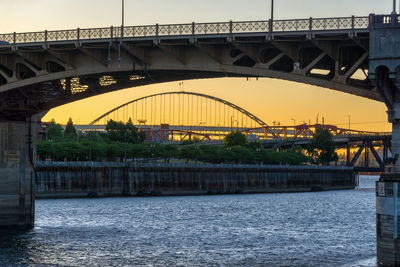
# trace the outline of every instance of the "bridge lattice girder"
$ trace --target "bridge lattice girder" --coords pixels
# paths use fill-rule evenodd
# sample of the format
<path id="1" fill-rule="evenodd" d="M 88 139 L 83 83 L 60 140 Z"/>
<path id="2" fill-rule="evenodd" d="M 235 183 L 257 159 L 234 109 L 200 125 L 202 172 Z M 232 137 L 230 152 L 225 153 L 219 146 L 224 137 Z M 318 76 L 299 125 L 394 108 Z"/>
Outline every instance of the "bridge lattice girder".
<path id="1" fill-rule="evenodd" d="M 0 40 L 7 40 L 10 44 L 0 44 L 0 119 L 22 119 L 26 117 L 72 101 L 125 88 L 178 80 L 224 77 L 264 77 L 281 79 L 315 85 L 381 101 L 380 95 L 366 78 L 359 80 L 351 78 L 358 69 L 368 70 L 369 40 L 368 17 L 349 18 L 274 21 L 273 28 L 271 22 L 251 22 L 168 25 L 160 25 L 141 27 L 126 27 L 122 42 L 119 34 L 122 29 L 116 28 L 91 29 L 4 35 L 0 35 Z M 296 61 L 301 65 L 300 70 L 294 70 L 293 65 Z"/>

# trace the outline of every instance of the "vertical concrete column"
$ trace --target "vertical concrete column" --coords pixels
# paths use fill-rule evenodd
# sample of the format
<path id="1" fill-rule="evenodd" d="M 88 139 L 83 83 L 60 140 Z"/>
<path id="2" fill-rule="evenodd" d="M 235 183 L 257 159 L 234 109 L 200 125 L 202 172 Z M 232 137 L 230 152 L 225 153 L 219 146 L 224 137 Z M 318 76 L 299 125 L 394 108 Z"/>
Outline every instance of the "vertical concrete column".
<path id="1" fill-rule="evenodd" d="M 378 264 L 382 266 L 400 266 L 399 232 L 399 219 L 400 211 L 399 187 L 400 179 L 399 173 L 383 173 L 376 186 L 376 217 L 377 227 L 376 231 L 377 235 L 377 256 Z"/>
<path id="2" fill-rule="evenodd" d="M 395 155 L 397 155 L 396 154 L 400 156 L 400 121 L 398 120 L 396 120 L 392 122 L 392 154 Z M 396 160 L 398 161 L 394 164 L 397 166 L 400 166 L 400 160 Z"/>
<path id="3" fill-rule="evenodd" d="M 371 14 L 370 17 L 369 70 L 369 78 L 375 86 L 381 97 L 388 109 L 388 119 L 392 124 L 392 156 L 398 155 L 400 158 L 400 51 L 399 47 L 400 39 L 400 24 L 396 18 L 396 15 L 377 15 Z M 398 225 L 399 206 L 398 199 L 398 194 L 400 178 L 400 160 L 396 161 L 395 166 L 387 166 L 386 172 L 382 174 L 379 181 L 376 186 L 377 242 L 377 258 L 380 265 L 395 266 L 400 266 L 398 235 L 399 230 Z M 390 23 L 387 22 L 390 17 Z"/>
<path id="4" fill-rule="evenodd" d="M 33 145 L 31 145 L 34 136 L 36 132 L 30 122 L 0 122 L 0 230 L 23 230 L 32 228 L 34 225 L 34 180 L 35 176 L 32 161 L 32 151 Z"/>

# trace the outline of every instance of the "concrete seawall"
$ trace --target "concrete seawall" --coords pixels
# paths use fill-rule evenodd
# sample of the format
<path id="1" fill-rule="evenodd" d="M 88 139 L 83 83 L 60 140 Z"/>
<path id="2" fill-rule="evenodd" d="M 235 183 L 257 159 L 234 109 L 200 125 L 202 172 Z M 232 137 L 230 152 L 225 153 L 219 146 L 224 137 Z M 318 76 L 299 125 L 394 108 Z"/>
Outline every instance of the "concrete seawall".
<path id="1" fill-rule="evenodd" d="M 351 189 L 355 188 L 355 175 L 353 168 L 343 167 L 286 166 L 223 165 L 184 164 L 180 165 L 166 164 L 133 164 L 111 163 L 69 162 L 39 162 L 37 165 L 36 198 L 58 198 L 96 196 L 140 196 L 163 195 L 190 195 L 213 194 L 256 193 L 297 192 L 328 190 Z"/>

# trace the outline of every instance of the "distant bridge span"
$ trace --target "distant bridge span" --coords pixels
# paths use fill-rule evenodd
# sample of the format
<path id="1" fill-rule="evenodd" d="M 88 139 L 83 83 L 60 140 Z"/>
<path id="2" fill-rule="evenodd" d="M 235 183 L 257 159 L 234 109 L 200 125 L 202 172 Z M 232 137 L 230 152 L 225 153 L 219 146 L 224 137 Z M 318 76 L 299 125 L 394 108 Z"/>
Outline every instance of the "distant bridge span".
<path id="1" fill-rule="evenodd" d="M 201 98 L 209 99 L 229 107 L 241 113 L 246 116 L 260 126 L 265 128 L 269 126 L 266 123 L 256 116 L 244 109 L 228 101 L 212 96 L 200 93 L 189 92 L 181 91 L 175 92 L 168 92 L 150 95 L 133 100 L 119 106 L 105 113 L 91 122 L 89 125 L 93 125 L 100 122 L 102 119 L 106 119 L 110 114 L 130 105 L 144 100 L 153 98 L 162 97 L 168 96 L 179 95 L 193 96 Z M 185 103 L 188 109 L 187 113 L 190 113 L 190 106 L 196 105 L 195 104 L 192 98 L 192 103 Z M 214 113 L 217 113 L 217 109 L 213 109 Z M 164 97 L 164 106 L 166 106 L 166 102 Z M 172 106 L 172 102 L 167 105 Z M 212 109 L 207 112 L 212 112 Z M 233 118 L 237 116 L 232 115 Z M 196 125 L 199 123 L 197 122 L 194 124 Z M 217 120 L 215 120 L 215 126 Z M 133 123 L 137 123 L 134 120 Z M 198 110 L 195 111 L 198 113 Z M 180 112 L 181 110 L 177 111 Z M 171 109 L 171 107 L 168 108 Z"/>
<path id="2" fill-rule="evenodd" d="M 369 58 L 369 33 L 370 17 L 352 17 L 336 18 L 315 18 L 288 20 L 177 24 L 124 27 L 123 31 L 118 27 L 4 34 L 0 34 L 0 97 L 0 119 L 22 120 L 32 115 L 72 101 L 120 89 L 156 83 L 190 79 L 225 77 L 269 77 L 315 85 L 381 101 L 382 97 L 367 78 Z"/>

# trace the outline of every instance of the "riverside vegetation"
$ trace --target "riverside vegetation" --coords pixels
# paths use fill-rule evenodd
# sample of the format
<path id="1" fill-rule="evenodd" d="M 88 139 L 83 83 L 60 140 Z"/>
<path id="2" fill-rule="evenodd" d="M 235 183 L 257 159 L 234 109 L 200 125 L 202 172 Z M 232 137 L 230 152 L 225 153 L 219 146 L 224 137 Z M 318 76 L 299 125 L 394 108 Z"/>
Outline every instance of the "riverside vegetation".
<path id="1" fill-rule="evenodd" d="M 259 142 L 248 142 L 245 135 L 238 131 L 233 132 L 227 135 L 222 146 L 214 146 L 202 144 L 199 140 L 187 140 L 178 145 L 165 145 L 157 143 L 145 143 L 145 133 L 139 131 L 130 120 L 126 123 L 110 120 L 107 124 L 105 132 L 88 132 L 84 134 L 77 132 L 70 118 L 65 130 L 53 120 L 49 124 L 46 140 L 37 142 L 37 154 L 39 160 L 68 161 L 116 161 L 125 159 L 146 161 L 160 159 L 169 162 L 172 158 L 187 161 L 197 161 L 210 163 L 281 164 L 297 165 L 308 162 L 323 163 L 336 160 L 335 145 L 328 131 L 319 128 L 307 151 L 299 147 L 278 151 L 271 149 L 264 149 Z"/>

